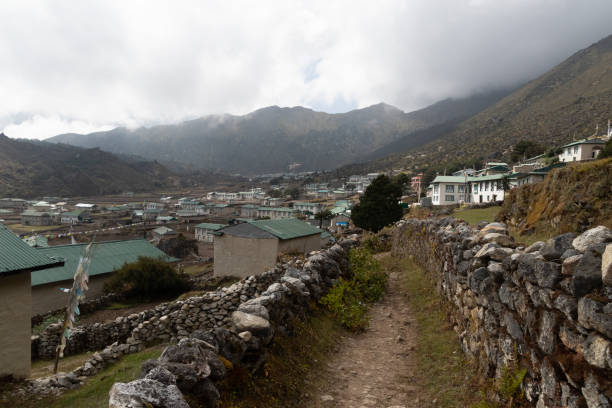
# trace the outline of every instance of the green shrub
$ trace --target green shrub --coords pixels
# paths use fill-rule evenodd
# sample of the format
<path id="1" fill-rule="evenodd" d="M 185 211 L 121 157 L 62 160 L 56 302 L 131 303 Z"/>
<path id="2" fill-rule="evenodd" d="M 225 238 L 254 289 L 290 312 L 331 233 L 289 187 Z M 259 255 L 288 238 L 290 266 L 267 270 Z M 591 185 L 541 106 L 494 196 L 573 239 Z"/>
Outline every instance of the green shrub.
<path id="1" fill-rule="evenodd" d="M 389 234 L 378 233 L 369 236 L 362 241 L 362 246 L 374 254 L 389 251 L 391 250 L 391 239 Z"/>
<path id="2" fill-rule="evenodd" d="M 350 250 L 349 259 L 351 274 L 350 279 L 341 279 L 321 301 L 333 314 L 342 325 L 352 330 L 359 330 L 365 328 L 367 324 L 367 304 L 379 300 L 384 293 L 387 277 L 379 263 L 366 248 Z"/>
<path id="3" fill-rule="evenodd" d="M 148 257 L 139 257 L 138 261 L 126 264 L 114 273 L 110 280 L 106 282 L 104 288 L 105 292 L 111 292 L 125 295 L 128 300 L 145 301 L 170 298 L 188 290 L 190 285 L 186 274 L 178 274 L 170 264 L 160 260 Z"/>

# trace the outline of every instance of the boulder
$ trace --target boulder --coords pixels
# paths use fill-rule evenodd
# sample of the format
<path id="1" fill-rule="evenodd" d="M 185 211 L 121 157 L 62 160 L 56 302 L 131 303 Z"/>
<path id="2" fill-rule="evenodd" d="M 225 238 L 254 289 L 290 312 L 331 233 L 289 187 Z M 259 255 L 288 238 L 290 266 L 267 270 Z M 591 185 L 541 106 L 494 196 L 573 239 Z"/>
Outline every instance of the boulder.
<path id="1" fill-rule="evenodd" d="M 146 408 L 150 407 L 163 408 L 190 408 L 182 394 L 176 385 L 167 385 L 155 380 L 146 378 L 133 381 L 129 383 L 115 383 L 109 392 L 109 408 Z"/>
<path id="2" fill-rule="evenodd" d="M 568 233 L 562 234 L 548 240 L 544 246 L 539 251 L 546 260 L 556 260 L 560 259 L 564 252 L 571 248 L 572 248 L 572 241 L 576 238 L 576 234 L 572 232 Z"/>
<path id="3" fill-rule="evenodd" d="M 573 275 L 574 271 L 575 271 L 578 264 L 584 255 L 580 254 L 578 255 L 571 256 L 563 260 L 562 269 L 562 274 L 565 275 Z"/>
<path id="4" fill-rule="evenodd" d="M 243 303 L 238 307 L 238 311 L 257 316 L 263 319 L 268 320 L 270 319 L 268 309 L 261 304 L 253 303 Z"/>
<path id="5" fill-rule="evenodd" d="M 604 285 L 608 286 L 612 286 L 612 244 L 607 244 L 606 248 L 602 257 L 602 281 Z"/>
<path id="6" fill-rule="evenodd" d="M 612 241 L 612 231 L 608 228 L 604 226 L 600 226 L 593 228 L 586 231 L 574 239 L 572 243 L 573 247 L 577 250 L 581 252 L 585 252 L 589 246 L 597 244 L 606 243 Z"/>
<path id="7" fill-rule="evenodd" d="M 512 238 L 506 234 L 494 232 L 486 233 L 482 238 L 482 242 L 493 242 L 505 247 L 514 247 L 517 245 Z"/>
<path id="8" fill-rule="evenodd" d="M 572 279 L 572 289 L 574 296 L 581 297 L 589 293 L 594 290 L 602 287 L 602 276 L 601 271 L 602 259 L 599 253 L 593 250 L 586 250 L 583 256 L 577 264 Z"/>
<path id="9" fill-rule="evenodd" d="M 493 260 L 500 261 L 504 259 L 507 256 L 513 253 L 513 250 L 509 248 L 503 248 L 498 245 L 494 243 L 487 243 L 476 253 L 475 258 L 489 258 Z"/>
<path id="10" fill-rule="evenodd" d="M 585 359 L 589 364 L 601 368 L 612 368 L 612 357 L 611 342 L 599 335 L 592 332 L 583 343 L 583 354 Z"/>
<path id="11" fill-rule="evenodd" d="M 541 249 L 545 244 L 546 243 L 542 241 L 538 241 L 534 243 L 526 248 L 525 248 L 524 252 L 526 253 L 530 253 L 538 251 L 542 250 Z"/>
<path id="12" fill-rule="evenodd" d="M 271 327 L 269 321 L 261 317 L 251 314 L 246 313 L 239 311 L 234 311 L 231 316 L 234 326 L 238 332 L 249 331 L 253 334 L 256 335 L 260 333 L 266 334 L 270 331 Z"/>

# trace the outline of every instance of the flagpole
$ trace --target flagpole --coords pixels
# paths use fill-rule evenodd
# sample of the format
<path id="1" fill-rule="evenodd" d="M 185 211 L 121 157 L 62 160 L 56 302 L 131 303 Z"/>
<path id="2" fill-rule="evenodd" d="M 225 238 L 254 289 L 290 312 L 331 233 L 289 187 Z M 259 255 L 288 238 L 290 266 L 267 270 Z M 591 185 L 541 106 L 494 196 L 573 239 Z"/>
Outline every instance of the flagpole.
<path id="1" fill-rule="evenodd" d="M 75 319 L 75 315 L 81 314 L 78 308 L 79 300 L 84 297 L 84 293 L 88 288 L 87 284 L 89 279 L 88 272 L 94 250 L 95 233 L 91 241 L 85 249 L 85 253 L 81 258 L 74 276 L 73 285 L 70 291 L 68 304 L 65 311 L 64 320 L 60 334 L 59 342 L 56 348 L 56 355 L 53 373 L 56 374 L 58 369 L 59 360 L 63 355 L 63 351 L 66 347 L 66 343 Z"/>

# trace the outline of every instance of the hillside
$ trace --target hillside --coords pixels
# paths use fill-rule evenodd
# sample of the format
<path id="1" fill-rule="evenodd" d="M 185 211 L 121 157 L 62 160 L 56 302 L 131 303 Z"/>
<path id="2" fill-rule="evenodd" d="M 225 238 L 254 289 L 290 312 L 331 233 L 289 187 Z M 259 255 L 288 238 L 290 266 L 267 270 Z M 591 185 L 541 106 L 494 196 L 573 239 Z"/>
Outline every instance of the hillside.
<path id="1" fill-rule="evenodd" d="M 86 149 L 57 144 L 11 139 L 0 133 L 0 196 L 39 197 L 43 195 L 74 196 L 112 194 L 128 191 L 151 191 L 180 185 L 181 178 L 156 162 L 137 161 L 133 159 L 128 162 L 120 159 L 114 155 L 97 149 Z"/>
<path id="2" fill-rule="evenodd" d="M 520 140 L 531 140 L 548 147 L 559 146 L 572 140 L 594 135 L 596 125 L 605 126 L 612 117 L 612 34 L 585 49 L 579 51 L 546 73 L 517 90 L 481 112 L 456 125 L 451 123 L 445 134 L 436 140 L 418 148 L 396 150 L 402 151 L 375 162 L 365 164 L 364 168 L 384 169 L 401 167 L 408 168 L 444 167 L 450 163 L 459 161 L 470 164 L 488 159 L 507 159 L 511 148 Z"/>
<path id="3" fill-rule="evenodd" d="M 130 130 L 122 128 L 85 135 L 63 134 L 47 140 L 90 148 L 97 147 L 109 152 L 133 154 L 163 162 L 176 162 L 204 169 L 213 169 L 231 173 L 252 174 L 286 171 L 292 163 L 301 163 L 300 170 L 323 170 L 335 168 L 344 164 L 366 159 L 368 155 L 400 139 L 409 147 L 427 142 L 432 139 L 415 138 L 412 142 L 410 136 L 414 131 L 426 129 L 443 123 L 467 118 L 504 96 L 508 91 L 498 91 L 463 99 L 449 99 L 411 113 L 405 113 L 391 105 L 381 104 L 340 114 L 328 114 L 301 107 L 281 108 L 276 106 L 264 108 L 243 116 L 222 115 L 205 117 L 183 123 Z"/>
<path id="4" fill-rule="evenodd" d="M 543 182 L 531 185 L 527 185 L 511 190 L 504 201 L 502 209 L 498 216 L 503 221 L 518 228 L 521 233 L 544 231 L 559 233 L 571 231 L 582 231 L 600 225 L 612 227 L 612 157 L 583 164 L 578 164 L 554 170 L 549 173 Z"/>

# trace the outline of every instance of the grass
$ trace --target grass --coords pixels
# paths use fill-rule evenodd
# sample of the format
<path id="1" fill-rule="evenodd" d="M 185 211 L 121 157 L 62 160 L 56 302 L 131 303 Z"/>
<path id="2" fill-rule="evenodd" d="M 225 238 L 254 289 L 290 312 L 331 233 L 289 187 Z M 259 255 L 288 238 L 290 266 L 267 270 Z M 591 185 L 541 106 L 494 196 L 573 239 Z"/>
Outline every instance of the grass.
<path id="1" fill-rule="evenodd" d="M 536 231 L 530 234 L 520 235 L 519 231 L 515 228 L 510 227 L 509 232 L 516 242 L 523 244 L 526 246 L 528 246 L 538 241 L 545 241 L 558 234 L 555 234 L 549 231 Z"/>
<path id="2" fill-rule="evenodd" d="M 191 276 L 197 276 L 212 269 L 212 265 L 211 263 L 207 263 L 205 264 L 200 264 L 190 265 L 184 268 L 184 273 L 185 273 Z"/>
<path id="3" fill-rule="evenodd" d="M 69 372 L 79 367 L 92 356 L 93 352 L 86 352 L 68 356 L 59 360 L 58 371 L 61 372 Z M 39 360 L 32 363 L 31 368 L 31 373 L 30 378 L 39 378 L 53 374 L 54 360 Z"/>
<path id="4" fill-rule="evenodd" d="M 491 206 L 493 207 L 481 208 L 460 208 L 456 209 L 452 215 L 457 218 L 463 220 L 469 224 L 473 226 L 477 225 L 480 221 L 494 222 L 496 217 L 499 212 L 501 208 L 500 206 Z"/>
<path id="5" fill-rule="evenodd" d="M 104 370 L 88 380 L 87 383 L 80 388 L 75 390 L 69 391 L 47 406 L 51 408 L 79 407 L 98 408 L 108 408 L 108 394 L 110 389 L 115 382 L 128 382 L 134 380 L 140 371 L 141 364 L 146 360 L 152 358 L 157 358 L 163 350 L 163 346 L 157 346 L 124 357 L 118 362 L 108 367 Z"/>
<path id="6" fill-rule="evenodd" d="M 32 327 L 32 333 L 33 335 L 37 335 L 39 334 L 47 328 L 50 324 L 57 323 L 58 320 L 63 320 L 65 313 L 60 311 L 47 317 L 40 323 Z"/>
<path id="7" fill-rule="evenodd" d="M 477 372 L 470 362 L 466 359 L 460 347 L 457 335 L 448 321 L 446 315 L 445 307 L 436 293 L 434 284 L 421 268 L 409 259 L 400 259 L 392 257 L 387 257 L 380 260 L 389 272 L 398 272 L 402 274 L 402 284 L 406 292 L 407 299 L 416 320 L 417 330 L 416 360 L 415 359 L 418 382 L 427 394 L 437 399 L 436 407 L 468 407 L 478 402 L 480 381 Z"/>
<path id="8" fill-rule="evenodd" d="M 328 313 L 321 309 L 315 308 L 312 315 L 304 321 L 294 321 L 292 335 L 277 334 L 269 353 L 269 359 L 260 371 L 259 375 L 252 375 L 242 367 L 234 367 L 226 378 L 218 384 L 222 397 L 219 408 L 252 408 L 256 407 L 277 408 L 292 406 L 300 406 L 298 402 L 305 387 L 305 379 L 309 373 L 316 372 L 317 368 L 326 362 L 341 336 L 347 333 Z"/>

